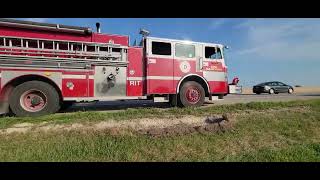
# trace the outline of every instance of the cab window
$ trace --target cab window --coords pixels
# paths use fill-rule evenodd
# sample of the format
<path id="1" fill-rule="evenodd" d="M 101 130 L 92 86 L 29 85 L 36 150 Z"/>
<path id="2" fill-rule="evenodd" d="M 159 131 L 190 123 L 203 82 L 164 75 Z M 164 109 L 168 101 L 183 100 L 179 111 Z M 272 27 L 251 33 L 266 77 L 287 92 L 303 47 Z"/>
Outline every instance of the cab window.
<path id="1" fill-rule="evenodd" d="M 152 44 L 152 54 L 155 55 L 164 55 L 171 56 L 171 43 L 161 42 L 157 42 L 153 41 Z"/>
<path id="2" fill-rule="evenodd" d="M 175 47 L 175 56 L 177 57 L 190 58 L 194 58 L 195 56 L 195 47 L 194 45 L 184 44 L 176 44 Z"/>
<path id="3" fill-rule="evenodd" d="M 208 59 L 222 59 L 222 56 L 221 49 L 216 47 L 207 47 L 206 45 L 205 50 L 205 58 Z"/>

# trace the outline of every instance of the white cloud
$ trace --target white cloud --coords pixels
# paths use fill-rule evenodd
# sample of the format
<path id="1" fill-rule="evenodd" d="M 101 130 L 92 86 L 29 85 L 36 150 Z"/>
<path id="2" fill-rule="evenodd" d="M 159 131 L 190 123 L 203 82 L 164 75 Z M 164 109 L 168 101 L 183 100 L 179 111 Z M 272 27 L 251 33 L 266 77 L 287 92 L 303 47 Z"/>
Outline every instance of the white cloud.
<path id="1" fill-rule="evenodd" d="M 22 20 L 28 21 L 39 22 L 47 22 L 48 20 L 48 18 L 23 18 Z"/>
<path id="2" fill-rule="evenodd" d="M 248 20 L 234 27 L 238 30 L 241 28 L 246 34 L 245 42 L 243 44 L 244 48 L 236 52 L 237 55 L 252 56 L 259 58 L 266 58 L 272 60 L 295 60 L 299 59 L 308 60 L 320 60 L 320 52 L 319 54 L 320 46 L 320 19 L 254 19 L 252 20 Z"/>
<path id="3" fill-rule="evenodd" d="M 215 30 L 219 28 L 224 25 L 227 21 L 227 19 L 213 19 L 210 24 L 209 27 L 210 30 Z"/>

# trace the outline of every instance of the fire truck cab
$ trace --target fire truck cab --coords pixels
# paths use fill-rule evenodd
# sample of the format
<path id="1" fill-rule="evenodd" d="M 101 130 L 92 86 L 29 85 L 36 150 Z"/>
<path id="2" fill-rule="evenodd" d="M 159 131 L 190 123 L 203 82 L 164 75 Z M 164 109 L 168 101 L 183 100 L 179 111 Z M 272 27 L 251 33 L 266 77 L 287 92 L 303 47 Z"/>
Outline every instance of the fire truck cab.
<path id="1" fill-rule="evenodd" d="M 174 106 L 201 106 L 207 97 L 211 100 L 214 95 L 220 98 L 230 93 L 236 93 L 238 89 L 237 83 L 228 85 L 227 66 L 224 59 L 225 46 L 220 44 L 198 42 L 152 37 L 143 34 L 143 39 L 140 46 L 129 46 L 129 37 L 121 35 L 102 34 L 98 25 L 95 33 L 89 28 L 79 27 L 5 19 L 0 19 L 0 107 L 3 113 L 11 111 L 18 116 L 36 116 L 53 113 L 75 102 L 103 100 L 144 99 L 152 99 L 156 97 L 163 97 Z"/>

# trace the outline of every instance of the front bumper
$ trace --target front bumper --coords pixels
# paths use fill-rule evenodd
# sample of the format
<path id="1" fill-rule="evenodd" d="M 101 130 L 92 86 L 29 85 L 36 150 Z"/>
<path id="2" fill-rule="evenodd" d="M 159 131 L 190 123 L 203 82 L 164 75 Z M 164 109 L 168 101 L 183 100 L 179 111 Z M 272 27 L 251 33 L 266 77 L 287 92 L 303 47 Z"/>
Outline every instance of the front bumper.
<path id="1" fill-rule="evenodd" d="M 234 85 L 229 85 L 229 89 L 228 87 L 229 91 L 229 94 L 242 94 L 242 86 Z"/>

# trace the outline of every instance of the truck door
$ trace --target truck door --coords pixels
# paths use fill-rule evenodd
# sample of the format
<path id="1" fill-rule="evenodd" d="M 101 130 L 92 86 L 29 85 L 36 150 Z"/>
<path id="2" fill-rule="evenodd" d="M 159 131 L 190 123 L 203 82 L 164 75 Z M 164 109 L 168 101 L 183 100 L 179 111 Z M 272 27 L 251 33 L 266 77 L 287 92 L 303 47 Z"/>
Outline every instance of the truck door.
<path id="1" fill-rule="evenodd" d="M 172 42 L 163 40 L 159 40 L 150 38 L 147 38 L 146 58 L 147 84 L 147 94 L 167 94 L 174 93 L 173 82 L 173 63 L 174 65 L 173 56 L 173 46 Z"/>
<path id="2" fill-rule="evenodd" d="M 200 64 L 200 68 L 202 69 L 204 78 L 208 81 L 210 87 L 211 93 L 216 94 L 228 93 L 227 72 L 227 67 L 226 67 L 223 55 L 222 50 L 219 46 L 209 45 L 203 44 L 205 45 L 202 45 L 203 54 L 204 56 L 199 60 Z"/>

